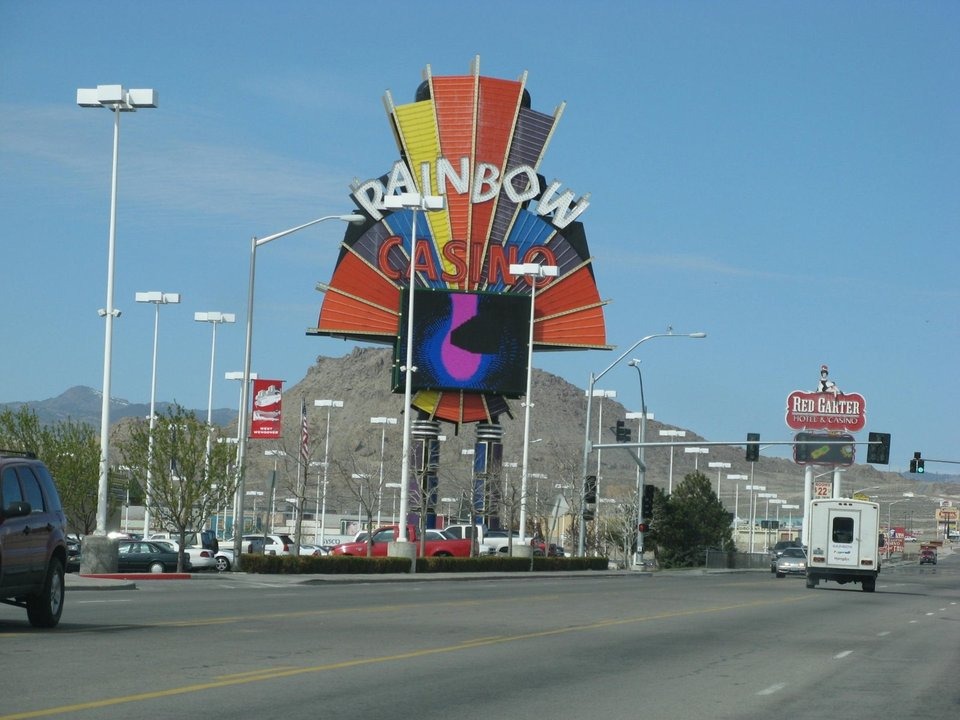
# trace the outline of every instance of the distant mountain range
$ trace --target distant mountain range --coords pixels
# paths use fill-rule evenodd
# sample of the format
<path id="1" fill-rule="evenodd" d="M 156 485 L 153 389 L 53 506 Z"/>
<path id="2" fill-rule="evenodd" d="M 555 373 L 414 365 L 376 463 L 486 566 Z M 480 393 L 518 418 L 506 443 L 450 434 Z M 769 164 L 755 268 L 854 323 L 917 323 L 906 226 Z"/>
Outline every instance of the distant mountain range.
<path id="1" fill-rule="evenodd" d="M 35 412 L 41 424 L 46 425 L 68 420 L 90 424 L 96 428 L 100 426 L 102 403 L 102 392 L 85 386 L 74 386 L 56 397 L 38 401 L 0 403 L 0 409 L 16 410 L 23 406 Z M 124 399 L 114 398 L 111 401 L 111 419 L 113 423 L 126 418 L 148 418 L 150 411 L 149 403 L 132 403 Z M 212 414 L 212 422 L 217 425 L 226 426 L 237 422 L 237 411 L 228 409 L 213 409 Z M 167 402 L 157 402 L 154 407 L 158 415 L 164 415 L 174 404 Z M 207 409 L 192 411 L 202 420 L 206 419 Z"/>

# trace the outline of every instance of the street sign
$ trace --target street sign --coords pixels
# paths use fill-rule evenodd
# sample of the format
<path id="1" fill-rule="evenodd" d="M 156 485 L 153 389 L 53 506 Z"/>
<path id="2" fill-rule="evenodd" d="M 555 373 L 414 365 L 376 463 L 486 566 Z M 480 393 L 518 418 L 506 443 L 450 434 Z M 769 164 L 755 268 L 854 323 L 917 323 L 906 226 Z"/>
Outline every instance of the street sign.
<path id="1" fill-rule="evenodd" d="M 854 437 L 848 434 L 833 434 L 800 432 L 795 435 L 794 460 L 799 464 L 834 465 L 848 466 L 853 464 L 855 456 Z M 836 444 L 839 440 L 847 444 Z"/>

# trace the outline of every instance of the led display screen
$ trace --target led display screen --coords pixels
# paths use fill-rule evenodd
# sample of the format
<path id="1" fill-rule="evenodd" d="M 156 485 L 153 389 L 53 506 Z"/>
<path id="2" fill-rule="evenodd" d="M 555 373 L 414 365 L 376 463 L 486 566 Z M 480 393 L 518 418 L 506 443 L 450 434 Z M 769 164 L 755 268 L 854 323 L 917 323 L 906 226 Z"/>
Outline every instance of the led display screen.
<path id="1" fill-rule="evenodd" d="M 528 353 L 530 296 L 472 292 L 417 289 L 414 296 L 413 365 L 416 369 L 412 376 L 412 390 L 458 390 L 518 397 L 525 393 Z M 408 292 L 405 288 L 401 294 L 400 319 L 393 372 L 394 391 L 404 390 L 405 374 L 399 369 L 406 363 Z"/>

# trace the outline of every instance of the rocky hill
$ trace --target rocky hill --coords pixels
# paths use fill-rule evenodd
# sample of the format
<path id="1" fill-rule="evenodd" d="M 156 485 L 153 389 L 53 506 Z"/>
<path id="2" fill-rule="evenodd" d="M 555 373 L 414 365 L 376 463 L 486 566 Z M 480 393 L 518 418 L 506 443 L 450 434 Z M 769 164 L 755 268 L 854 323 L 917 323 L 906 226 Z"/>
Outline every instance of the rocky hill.
<path id="1" fill-rule="evenodd" d="M 327 434 L 327 409 L 313 405 L 317 399 L 343 400 L 343 407 L 330 410 L 329 445 L 330 467 L 344 477 L 363 474 L 379 481 L 382 463 L 384 483 L 399 481 L 403 395 L 391 392 L 391 350 L 359 347 L 343 357 L 318 357 L 301 381 L 284 389 L 283 440 L 248 442 L 247 489 L 265 489 L 276 461 L 279 498 L 296 484 L 301 397 L 307 401 L 310 461 L 322 462 Z M 555 375 L 533 369 L 535 406 L 531 418 L 530 473 L 547 476 L 532 480 L 531 492 L 551 496 L 580 481 L 586 404 L 584 391 Z M 749 516 L 747 484 L 761 485 L 793 505 L 802 502 L 803 468 L 786 459 L 763 457 L 753 465 L 745 461 L 743 447 L 710 446 L 709 454 L 699 455 L 699 468 L 716 484 L 719 475 L 721 497 L 727 508 L 743 517 Z M 892 522 L 932 524 L 933 509 L 940 498 L 960 503 L 960 486 L 947 477 L 927 476 L 925 483 L 866 465 L 854 465 L 842 472 L 843 489 L 862 489 L 886 502 L 910 492 L 915 494 L 889 507 Z M 469 485 L 472 456 L 463 452 L 474 449 L 475 425 L 444 425 L 441 430 L 446 439 L 441 446 L 440 488 Z M 99 426 L 100 394 L 90 388 L 76 387 L 51 400 L 6 405 L 28 404 L 45 423 L 70 418 Z M 600 497 L 631 498 L 636 484 L 636 465 L 625 450 L 609 449 L 601 453 L 599 473 L 597 452 L 590 457 L 590 472 L 600 475 Z M 505 472 L 519 478 L 523 444 L 523 409 L 518 399 L 509 402 L 513 416 L 502 417 L 504 463 L 518 463 Z M 670 485 L 671 449 L 665 446 L 646 449 L 647 482 L 665 488 Z M 604 442 L 613 442 L 615 421 L 625 418 L 626 408 L 614 400 L 604 399 L 602 411 Z M 112 415 L 115 422 L 149 415 L 149 405 L 114 400 Z M 328 496 L 330 511 L 347 510 L 354 504 L 331 471 Z M 673 449 L 673 486 L 694 469 L 694 455 Z M 685 441 L 704 441 L 695 431 L 651 420 L 647 425 L 647 441 L 660 441 L 659 429 L 686 430 Z M 214 421 L 226 427 L 229 434 L 236 435 L 237 410 L 215 410 Z M 308 480 L 308 494 L 318 487 L 320 466 L 313 465 Z M 591 439 L 596 440 L 600 407 L 594 400 Z M 397 425 L 371 424 L 372 417 L 397 418 Z M 286 458 L 265 457 L 264 450 L 284 449 Z M 727 480 L 726 474 L 750 475 L 750 480 Z M 709 468 L 709 462 L 730 463 L 730 468 Z M 767 508 L 761 502 L 757 514 L 762 517 Z M 636 420 L 628 421 L 637 439 Z M 157 403 L 161 413 L 169 404 Z"/>

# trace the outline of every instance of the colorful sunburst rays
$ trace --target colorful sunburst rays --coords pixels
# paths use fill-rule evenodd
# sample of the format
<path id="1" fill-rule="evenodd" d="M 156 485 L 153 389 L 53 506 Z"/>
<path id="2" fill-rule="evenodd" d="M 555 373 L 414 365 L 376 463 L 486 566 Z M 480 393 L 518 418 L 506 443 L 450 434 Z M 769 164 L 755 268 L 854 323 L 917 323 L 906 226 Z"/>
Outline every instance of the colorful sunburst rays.
<path id="1" fill-rule="evenodd" d="M 433 77 L 429 72 L 414 102 L 396 106 L 388 92 L 385 104 L 402 157 L 384 177 L 354 185 L 354 198 L 370 220 L 365 226 L 349 228 L 330 282 L 319 286 L 325 292 L 317 327 L 310 333 L 397 345 L 400 338 L 401 292 L 408 284 L 414 211 L 405 208 L 391 212 L 383 209 L 382 196 L 404 191 L 444 196 L 445 202 L 441 211 L 417 212 L 415 282 L 417 288 L 505 294 L 531 294 L 528 279 L 508 273 L 511 263 L 534 262 L 558 266 L 558 276 L 538 281 L 534 311 L 534 349 L 582 349 L 607 347 L 603 314 L 582 224 L 577 219 L 588 205 L 587 197 L 577 200 L 556 181 L 547 185 L 537 171 L 564 108 L 560 106 L 551 116 L 532 109 L 525 89 L 526 75 L 516 82 L 480 76 L 477 62 L 470 76 Z M 509 410 L 501 394 L 449 388 L 419 391 L 412 404 L 433 418 L 457 423 L 490 421 Z"/>

